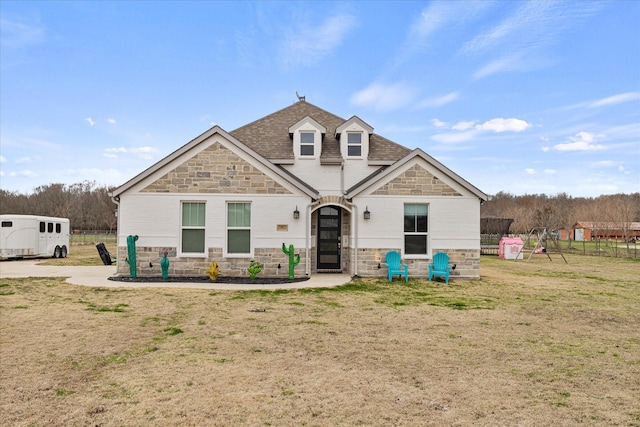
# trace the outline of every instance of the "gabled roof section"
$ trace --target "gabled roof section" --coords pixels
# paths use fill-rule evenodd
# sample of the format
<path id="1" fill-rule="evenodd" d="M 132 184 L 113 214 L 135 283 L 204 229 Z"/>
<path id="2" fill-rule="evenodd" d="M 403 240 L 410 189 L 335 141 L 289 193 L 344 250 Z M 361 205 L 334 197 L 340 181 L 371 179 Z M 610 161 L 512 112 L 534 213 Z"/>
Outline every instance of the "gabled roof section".
<path id="1" fill-rule="evenodd" d="M 350 199 L 356 196 L 370 187 L 383 180 L 395 171 L 418 156 L 434 167 L 442 174 L 450 178 L 483 201 L 488 200 L 488 195 L 477 188 L 435 159 L 420 149 L 415 149 L 406 156 L 390 166 L 381 168 L 347 190 L 346 198 Z"/>
<path id="2" fill-rule="evenodd" d="M 290 135 L 293 133 L 301 126 L 305 123 L 311 123 L 311 125 L 322 133 L 323 135 L 326 134 L 326 128 L 320 124 L 312 118 L 308 116 L 306 116 L 293 125 L 289 127 L 288 131 Z"/>
<path id="3" fill-rule="evenodd" d="M 358 117 L 353 115 L 352 117 L 336 128 L 335 132 L 337 139 L 341 139 L 340 138 L 341 133 L 345 131 L 349 126 L 355 123 L 356 124 L 367 131 L 368 135 L 373 133 L 373 127 L 368 124 Z"/>
<path id="4" fill-rule="evenodd" d="M 267 159 L 279 163 L 295 159 L 289 135 L 289 128 L 299 122 L 306 117 L 310 117 L 327 130 L 323 141 L 321 160 L 341 158 L 340 145 L 336 137 L 336 129 L 345 123 L 345 119 L 324 110 L 306 101 L 298 101 L 290 106 L 250 123 L 230 132 L 230 134 Z M 390 164 L 402 158 L 410 153 L 409 149 L 373 133 L 370 137 L 369 162 L 378 162 L 375 164 Z"/>
<path id="5" fill-rule="evenodd" d="M 115 189 L 111 194 L 112 197 L 116 197 L 130 189 L 148 177 L 167 166 L 206 140 L 217 134 L 229 141 L 242 151 L 246 156 L 251 157 L 276 175 L 290 183 L 303 192 L 314 199 L 319 196 L 319 192 L 308 185 L 298 178 L 282 169 L 266 159 L 261 155 L 216 125 L 167 156 L 131 179 L 121 186 Z"/>

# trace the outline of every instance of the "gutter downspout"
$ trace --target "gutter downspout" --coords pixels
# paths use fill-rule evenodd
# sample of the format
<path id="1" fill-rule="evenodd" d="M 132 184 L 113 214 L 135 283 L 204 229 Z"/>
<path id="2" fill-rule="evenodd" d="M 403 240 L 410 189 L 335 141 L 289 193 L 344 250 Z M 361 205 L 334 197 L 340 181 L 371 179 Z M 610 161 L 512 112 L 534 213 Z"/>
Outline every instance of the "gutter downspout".
<path id="1" fill-rule="evenodd" d="M 118 262 L 120 259 L 120 255 L 119 234 L 121 229 L 120 224 L 120 196 L 111 196 L 112 202 L 117 206 L 116 211 L 117 224 L 116 245 L 116 269 L 115 273 L 118 274 Z"/>
<path id="2" fill-rule="evenodd" d="M 352 217 L 354 236 L 354 276 L 357 278 L 358 274 L 358 223 L 357 206 L 345 198 L 344 202 L 352 208 Z M 344 197 L 347 193 L 344 187 L 345 180 L 344 175 L 344 159 L 342 159 L 341 164 L 341 192 Z"/>
<path id="3" fill-rule="evenodd" d="M 311 219 L 311 208 L 319 204 L 319 199 L 310 203 L 306 207 L 306 229 L 305 231 L 306 247 L 305 273 L 308 278 L 310 275 L 310 241 Z"/>
<path id="4" fill-rule="evenodd" d="M 352 203 L 345 199 L 345 203 L 349 205 L 352 209 L 352 218 L 354 234 L 354 277 L 358 277 L 358 217 L 358 213 L 357 215 L 358 210 L 356 205 Z"/>

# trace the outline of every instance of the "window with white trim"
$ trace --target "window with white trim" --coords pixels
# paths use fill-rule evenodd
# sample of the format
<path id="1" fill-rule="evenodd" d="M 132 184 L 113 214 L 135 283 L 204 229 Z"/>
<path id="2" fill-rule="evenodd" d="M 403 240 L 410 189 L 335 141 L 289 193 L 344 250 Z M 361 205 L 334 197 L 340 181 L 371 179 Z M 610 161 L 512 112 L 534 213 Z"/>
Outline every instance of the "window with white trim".
<path id="1" fill-rule="evenodd" d="M 181 253 L 205 254 L 205 202 L 182 202 L 181 237 Z"/>
<path id="2" fill-rule="evenodd" d="M 428 255 L 428 204 L 404 204 L 404 255 Z"/>
<path id="3" fill-rule="evenodd" d="M 350 157 L 362 157 L 362 133 L 358 132 L 347 132 L 347 155 Z"/>
<path id="4" fill-rule="evenodd" d="M 227 205 L 227 254 L 251 254 L 251 203 L 228 202 Z"/>
<path id="5" fill-rule="evenodd" d="M 315 138 L 315 134 L 312 132 L 300 132 L 300 156 L 314 156 Z"/>

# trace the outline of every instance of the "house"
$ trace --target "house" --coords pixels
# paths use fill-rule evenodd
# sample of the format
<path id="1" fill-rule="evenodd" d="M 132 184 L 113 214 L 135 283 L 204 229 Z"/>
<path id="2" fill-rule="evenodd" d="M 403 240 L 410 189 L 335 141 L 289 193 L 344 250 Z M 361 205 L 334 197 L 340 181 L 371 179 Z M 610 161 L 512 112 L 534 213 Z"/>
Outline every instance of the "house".
<path id="1" fill-rule="evenodd" d="M 170 275 L 202 275 L 212 261 L 216 261 L 225 276 L 244 276 L 251 260 L 264 264 L 263 276 L 287 275 L 288 257 L 282 250 L 282 244 L 293 245 L 301 260 L 295 271 L 296 276 L 341 272 L 362 276 L 385 276 L 384 258 L 387 251 L 400 251 L 412 277 L 428 275 L 428 265 L 435 252 L 444 251 L 457 266 L 453 274 L 458 277 L 478 278 L 480 253 L 480 205 L 488 196 L 420 149 L 411 150 L 374 133 L 373 127 L 356 115 L 346 120 L 303 100 L 230 132 L 216 125 L 114 190 L 111 195 L 118 206 L 118 273 L 126 276 L 127 235 L 137 235 L 136 254 L 139 275 L 158 275 L 158 260 L 166 251 L 170 260 Z"/>

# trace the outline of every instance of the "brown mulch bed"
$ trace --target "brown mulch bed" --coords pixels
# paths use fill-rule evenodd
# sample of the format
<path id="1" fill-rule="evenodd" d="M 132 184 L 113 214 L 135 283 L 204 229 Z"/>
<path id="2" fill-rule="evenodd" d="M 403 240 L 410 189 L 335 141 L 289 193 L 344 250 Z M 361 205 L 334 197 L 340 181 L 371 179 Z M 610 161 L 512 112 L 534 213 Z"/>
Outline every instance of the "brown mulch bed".
<path id="1" fill-rule="evenodd" d="M 196 283 L 205 282 L 215 283 L 236 284 L 281 284 L 301 282 L 309 280 L 309 277 L 303 277 L 291 279 L 283 277 L 257 277 L 253 279 L 246 277 L 219 276 L 216 280 L 212 280 L 207 276 L 171 276 L 165 279 L 158 276 L 146 276 L 133 278 L 125 276 L 114 276 L 108 278 L 108 280 L 125 282 L 144 283 L 171 282 L 192 282 Z"/>

